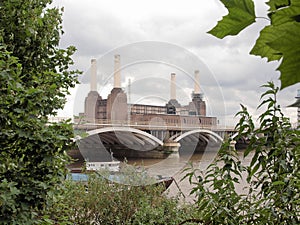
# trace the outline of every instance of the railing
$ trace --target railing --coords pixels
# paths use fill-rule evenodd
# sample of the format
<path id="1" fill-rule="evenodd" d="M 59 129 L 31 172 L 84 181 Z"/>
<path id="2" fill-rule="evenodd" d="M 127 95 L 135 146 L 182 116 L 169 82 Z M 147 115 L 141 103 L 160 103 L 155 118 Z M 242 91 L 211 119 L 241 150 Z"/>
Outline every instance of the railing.
<path id="1" fill-rule="evenodd" d="M 140 129 L 150 129 L 155 130 L 153 129 L 164 130 L 177 130 L 184 129 L 182 130 L 204 129 L 210 130 L 227 131 L 234 131 L 234 127 L 223 127 L 216 125 L 193 124 L 175 123 L 169 123 L 150 121 L 152 122 L 146 121 L 133 121 L 109 120 L 103 119 L 101 120 L 97 120 L 93 123 L 88 122 L 80 121 L 75 122 L 74 125 L 75 129 L 83 129 L 88 130 L 93 129 L 97 129 L 105 127 L 132 127 Z"/>
<path id="2" fill-rule="evenodd" d="M 224 126 L 195 123 L 193 124 L 182 123 L 167 122 L 155 121 L 151 120 L 150 122 L 148 121 L 117 120 L 99 119 L 96 120 L 92 123 L 76 117 L 73 121 L 74 127 L 75 129 L 86 130 L 97 129 L 107 127 L 115 127 L 119 126 L 126 127 L 131 127 L 139 129 L 154 130 L 154 129 L 163 130 L 183 130 L 204 129 L 218 131 L 235 131 L 234 127 L 224 127 Z M 60 122 L 69 119 L 73 119 L 68 117 L 51 117 L 48 122 Z"/>

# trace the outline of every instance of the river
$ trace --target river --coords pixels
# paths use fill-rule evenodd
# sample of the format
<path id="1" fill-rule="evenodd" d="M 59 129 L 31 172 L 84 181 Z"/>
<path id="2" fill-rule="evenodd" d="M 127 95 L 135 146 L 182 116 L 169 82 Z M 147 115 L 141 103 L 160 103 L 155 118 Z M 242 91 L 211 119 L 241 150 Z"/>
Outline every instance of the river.
<path id="1" fill-rule="evenodd" d="M 129 159 L 127 163 L 138 166 L 142 166 L 145 168 L 149 175 L 156 175 L 171 176 L 174 178 L 174 182 L 171 185 L 166 192 L 168 196 L 175 196 L 180 195 L 180 199 L 184 199 L 188 202 L 192 202 L 195 198 L 195 196 L 190 196 L 189 194 L 192 189 L 191 185 L 187 179 L 181 180 L 187 172 L 184 172 L 184 169 L 193 166 L 201 171 L 205 171 L 207 167 L 213 160 L 216 157 L 217 151 L 212 150 L 212 151 L 207 150 L 207 151 L 201 153 L 187 154 L 183 155 L 175 154 L 165 159 Z M 249 165 L 252 157 L 250 156 L 246 158 L 243 157 L 244 151 L 239 149 L 238 155 L 243 165 Z M 240 184 L 236 186 L 237 193 L 243 193 L 246 185 L 245 178 L 246 180 L 246 173 L 243 174 L 243 179 Z"/>
<path id="2" fill-rule="evenodd" d="M 131 165 L 140 166 L 144 168 L 150 176 L 156 175 L 169 176 L 173 177 L 174 181 L 171 185 L 166 192 L 168 196 L 175 196 L 180 195 L 181 198 L 191 203 L 195 198 L 195 196 L 189 196 L 189 194 L 192 189 L 192 187 L 187 179 L 183 180 L 182 179 L 186 173 L 184 170 L 192 165 L 201 171 L 205 171 L 208 165 L 213 161 L 217 154 L 217 150 L 214 148 L 206 148 L 204 152 L 198 153 L 200 152 L 194 153 L 194 150 L 189 151 L 185 149 L 185 154 L 181 154 L 177 153 L 171 154 L 168 158 L 164 159 L 143 159 L 139 158 L 135 159 L 127 159 L 127 163 Z M 252 157 L 252 153 L 246 158 L 243 157 L 244 151 L 242 150 L 238 150 L 238 155 L 243 165 L 249 165 Z M 243 179 L 240 185 L 236 185 L 236 189 L 238 193 L 245 193 L 243 188 L 247 185 L 245 181 L 247 174 L 243 173 Z M 82 162 L 74 163 L 72 167 L 76 168 L 82 166 Z"/>

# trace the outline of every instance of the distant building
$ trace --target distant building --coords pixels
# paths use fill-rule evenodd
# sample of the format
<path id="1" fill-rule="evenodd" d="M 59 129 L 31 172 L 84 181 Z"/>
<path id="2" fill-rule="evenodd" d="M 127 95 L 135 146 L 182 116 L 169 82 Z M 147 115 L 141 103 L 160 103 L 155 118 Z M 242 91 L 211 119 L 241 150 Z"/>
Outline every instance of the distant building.
<path id="1" fill-rule="evenodd" d="M 298 111 L 297 109 L 298 112 L 297 117 L 297 126 L 299 126 L 300 124 L 300 89 L 298 89 L 297 92 L 297 96 L 294 98 L 296 98 L 296 102 L 289 106 L 290 107 L 297 107 Z"/>
<path id="2" fill-rule="evenodd" d="M 206 117 L 206 104 L 200 91 L 199 76 L 199 71 L 195 70 L 195 83 L 194 90 L 192 94 L 192 101 L 187 105 L 181 106 L 176 98 L 176 74 L 171 72 L 170 95 L 170 99 L 164 106 L 137 104 L 131 104 L 127 102 L 127 95 L 121 87 L 120 59 L 120 55 L 115 55 L 114 80 L 114 87 L 106 99 L 102 98 L 97 91 L 96 79 L 97 73 L 97 66 L 95 58 L 91 60 L 91 89 L 86 98 L 84 112 L 79 114 L 83 121 L 93 123 L 111 123 L 115 124 L 127 122 L 135 124 L 146 124 L 150 122 L 152 124 L 164 122 L 166 125 L 177 126 L 186 126 L 198 124 L 202 126 L 209 127 L 217 125 L 217 117 Z"/>

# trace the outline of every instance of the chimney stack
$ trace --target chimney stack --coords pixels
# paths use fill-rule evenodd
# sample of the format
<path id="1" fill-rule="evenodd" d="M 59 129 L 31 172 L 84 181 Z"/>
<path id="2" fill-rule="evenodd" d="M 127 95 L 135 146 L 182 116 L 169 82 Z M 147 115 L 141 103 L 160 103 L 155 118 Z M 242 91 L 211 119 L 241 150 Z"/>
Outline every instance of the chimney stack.
<path id="1" fill-rule="evenodd" d="M 91 71 L 90 69 L 91 76 L 90 87 L 90 91 L 97 91 L 97 64 L 96 59 L 91 59 Z"/>
<path id="2" fill-rule="evenodd" d="M 170 99 L 175 100 L 176 98 L 176 75 L 175 73 L 171 73 L 171 77 L 170 92 Z"/>
<path id="3" fill-rule="evenodd" d="M 121 88 L 121 74 L 120 67 L 121 69 L 120 62 L 120 55 L 115 55 L 114 62 L 114 88 Z"/>
<path id="4" fill-rule="evenodd" d="M 199 84 L 200 77 L 199 70 L 195 70 L 195 77 L 194 90 L 194 94 L 200 94 L 200 82 Z"/>

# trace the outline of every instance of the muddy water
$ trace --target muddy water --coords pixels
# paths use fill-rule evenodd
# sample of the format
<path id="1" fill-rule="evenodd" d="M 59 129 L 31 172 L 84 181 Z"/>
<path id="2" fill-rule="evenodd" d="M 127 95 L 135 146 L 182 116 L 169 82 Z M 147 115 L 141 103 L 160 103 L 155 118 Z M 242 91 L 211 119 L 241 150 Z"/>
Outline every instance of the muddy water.
<path id="1" fill-rule="evenodd" d="M 147 170 L 150 175 L 155 175 L 172 176 L 175 180 L 169 188 L 167 192 L 168 196 L 173 196 L 180 195 L 181 199 L 185 199 L 186 201 L 191 202 L 195 199 L 195 196 L 190 196 L 189 194 L 192 189 L 192 185 L 189 183 L 188 179 L 182 180 L 182 179 L 186 173 L 184 170 L 185 169 L 192 166 L 200 171 L 205 171 L 207 167 L 213 160 L 218 152 L 214 151 L 207 151 L 200 153 L 188 154 L 182 155 L 176 154 L 172 155 L 166 159 L 129 159 L 127 163 L 132 164 L 139 166 L 143 166 Z M 246 183 L 245 181 L 246 177 L 246 173 L 242 175 L 244 179 L 241 182 L 241 184 L 236 186 L 236 190 L 240 193 L 245 192 L 244 187 L 246 187 Z M 243 156 L 244 151 L 238 151 L 239 157 L 244 165 L 249 165 L 252 156 L 245 158 Z"/>

